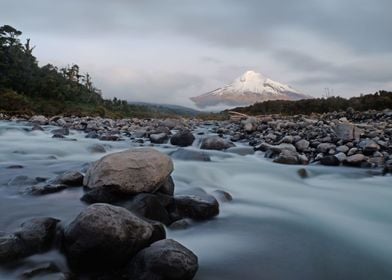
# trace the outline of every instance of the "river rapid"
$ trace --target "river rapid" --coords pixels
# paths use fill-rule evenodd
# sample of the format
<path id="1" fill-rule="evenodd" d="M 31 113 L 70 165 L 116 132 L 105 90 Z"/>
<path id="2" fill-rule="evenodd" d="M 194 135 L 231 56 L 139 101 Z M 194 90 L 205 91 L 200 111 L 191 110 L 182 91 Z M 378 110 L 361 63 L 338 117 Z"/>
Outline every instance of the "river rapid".
<path id="1" fill-rule="evenodd" d="M 227 279 L 277 279 L 284 280 L 325 279 L 392 280 L 392 176 L 373 176 L 369 170 L 343 167 L 326 167 L 315 165 L 304 166 L 310 176 L 304 179 L 299 176 L 297 170 L 303 167 L 272 163 L 259 153 L 244 156 L 233 153 L 210 151 L 212 162 L 174 160 L 175 169 L 173 174 L 177 194 L 195 192 L 203 190 L 210 193 L 216 190 L 225 190 L 233 196 L 233 201 L 220 204 L 220 216 L 206 222 L 196 223 L 184 230 L 167 230 L 167 235 L 183 244 L 194 252 L 199 258 L 199 269 L 195 279 L 204 280 Z M 105 142 L 85 138 L 82 132 L 72 131 L 69 137 L 78 141 L 51 138 L 50 126 L 44 126 L 46 131 L 28 131 L 32 128 L 28 124 L 0 121 L 0 231 L 13 231 L 24 221 L 32 217 L 49 216 L 61 219 L 67 225 L 86 205 L 79 200 L 83 192 L 82 188 L 70 188 L 58 193 L 41 196 L 31 196 L 24 193 L 25 189 L 43 178 L 50 178 L 69 170 L 82 170 L 89 163 L 105 155 L 91 153 L 88 147 L 95 143 L 105 144 L 108 154 L 138 145 L 129 141 Z M 30 257 L 18 263 L 0 267 L 0 279 L 16 279 L 24 270 L 44 261 L 54 261 L 64 272 L 68 269 L 64 258 L 55 250 L 47 253 Z M 156 149 L 168 153 L 178 148 L 170 145 L 157 145 Z M 13 165 L 20 165 L 24 168 L 7 168 Z M 209 127 L 200 127 L 202 131 L 208 132 Z"/>

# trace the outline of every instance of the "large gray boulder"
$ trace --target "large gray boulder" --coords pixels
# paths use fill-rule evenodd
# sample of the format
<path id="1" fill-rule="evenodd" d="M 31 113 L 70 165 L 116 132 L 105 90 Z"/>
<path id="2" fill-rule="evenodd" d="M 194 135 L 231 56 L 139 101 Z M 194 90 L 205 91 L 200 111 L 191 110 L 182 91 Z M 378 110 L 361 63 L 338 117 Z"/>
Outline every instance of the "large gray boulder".
<path id="1" fill-rule="evenodd" d="M 167 180 L 173 170 L 173 164 L 170 157 L 152 148 L 141 148 L 139 149 L 132 149 L 121 152 L 109 154 L 103 157 L 92 165 L 87 171 L 83 181 L 84 185 L 90 188 L 103 188 L 107 187 L 119 193 L 130 194 L 135 194 L 145 192 L 152 193 L 159 189 Z"/>
<path id="2" fill-rule="evenodd" d="M 107 271 L 121 266 L 128 261 L 139 251 L 150 244 L 154 235 L 154 227 L 149 223 L 139 218 L 124 208 L 99 203 L 91 205 L 85 209 L 65 228 L 64 235 L 64 250 L 68 260 L 72 268 L 83 271 L 98 270 Z"/>
<path id="3" fill-rule="evenodd" d="M 130 279 L 159 280 L 164 280 L 168 279 L 175 280 L 184 280 L 193 279 L 198 269 L 198 258 L 194 253 L 176 241 L 169 239 L 154 242 L 150 247 L 144 249 L 137 254 L 130 265 L 129 272 Z"/>

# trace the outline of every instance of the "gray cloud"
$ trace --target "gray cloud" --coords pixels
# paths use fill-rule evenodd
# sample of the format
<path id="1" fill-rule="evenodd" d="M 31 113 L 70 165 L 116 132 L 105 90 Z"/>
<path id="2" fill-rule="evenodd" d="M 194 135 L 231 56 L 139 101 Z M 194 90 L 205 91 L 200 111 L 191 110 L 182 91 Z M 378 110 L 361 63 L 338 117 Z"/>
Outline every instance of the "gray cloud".
<path id="1" fill-rule="evenodd" d="M 22 30 L 37 45 L 36 54 L 42 63 L 57 61 L 61 64 L 76 62 L 95 76 L 107 96 L 117 95 L 124 98 L 144 100 L 153 99 L 184 103 L 189 96 L 205 92 L 230 81 L 247 69 L 253 69 L 269 74 L 275 79 L 281 81 L 291 81 L 292 86 L 321 95 L 326 84 L 343 85 L 347 95 L 357 94 L 363 88 L 379 88 L 391 85 L 392 43 L 392 18 L 389 14 L 392 9 L 392 0 L 295 0 L 213 0 L 209 1 L 175 0 L 72 0 L 64 1 L 42 0 L 2 0 L 0 16 L 4 24 L 10 24 Z M 133 74 L 126 79 L 118 78 L 127 74 L 130 67 L 140 75 Z M 115 66 L 125 73 L 107 71 Z"/>

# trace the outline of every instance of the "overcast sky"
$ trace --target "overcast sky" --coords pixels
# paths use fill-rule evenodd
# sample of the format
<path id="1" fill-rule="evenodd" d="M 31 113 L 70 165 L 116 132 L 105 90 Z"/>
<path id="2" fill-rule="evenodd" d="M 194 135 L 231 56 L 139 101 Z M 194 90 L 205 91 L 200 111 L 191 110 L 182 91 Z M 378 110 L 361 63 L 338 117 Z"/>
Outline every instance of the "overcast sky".
<path id="1" fill-rule="evenodd" d="M 106 98 L 115 96 L 132 101 L 142 101 L 191 105 L 189 97 L 205 93 L 230 82 L 247 70 L 255 70 L 277 81 L 288 84 L 304 93 L 320 98 L 328 87 L 332 94 L 346 97 L 376 91 L 380 89 L 392 89 L 392 0 L 180 0 L 0 0 L 0 25 L 9 24 L 22 31 L 24 38 L 29 37 L 36 48 L 34 52 L 41 64 L 51 63 L 60 66 L 77 63 L 83 72 L 91 73 L 96 86 L 102 89 Z"/>

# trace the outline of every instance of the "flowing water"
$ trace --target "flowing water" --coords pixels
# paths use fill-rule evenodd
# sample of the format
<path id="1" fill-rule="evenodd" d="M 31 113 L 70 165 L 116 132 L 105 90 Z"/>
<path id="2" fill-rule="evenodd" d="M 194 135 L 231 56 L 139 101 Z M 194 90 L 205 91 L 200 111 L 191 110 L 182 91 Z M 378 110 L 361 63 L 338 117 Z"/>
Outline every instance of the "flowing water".
<path id="1" fill-rule="evenodd" d="M 211 152 L 212 162 L 202 162 L 174 160 L 175 170 L 173 174 L 178 194 L 201 188 L 208 192 L 219 189 L 229 192 L 235 199 L 231 202 L 221 204 L 221 212 L 219 216 L 209 221 L 195 224 L 184 230 L 167 230 L 168 237 L 177 240 L 198 254 L 200 267 L 195 279 L 300 279 L 341 279 L 392 280 L 392 176 L 372 176 L 368 170 L 338 167 L 306 166 L 309 177 L 303 180 L 297 173 L 299 166 L 291 166 L 272 163 L 259 154 L 243 156 L 224 152 Z M 61 219 L 65 225 L 71 220 L 86 206 L 79 199 L 82 194 L 82 188 L 70 188 L 59 193 L 42 196 L 30 196 L 23 193 L 25 188 L 41 178 L 51 178 L 65 171 L 82 169 L 90 162 L 100 158 L 103 154 L 91 154 L 87 148 L 94 143 L 105 143 L 108 153 L 128 148 L 132 145 L 129 141 L 107 142 L 84 138 L 84 133 L 73 131 L 69 137 L 78 141 L 69 141 L 51 138 L 49 126 L 44 133 L 40 131 L 28 132 L 30 127 L 23 123 L 0 122 L 0 231 L 12 231 L 26 219 L 41 216 L 51 216 Z M 63 269 L 67 269 L 64 257 L 53 251 L 22 260 L 19 264 L 0 268 L 0 279 L 15 279 L 25 269 L 45 260 L 52 260 Z M 176 148 L 169 145 L 161 145 L 158 149 L 168 153 Z M 6 168 L 12 165 L 22 165 L 24 168 Z"/>

